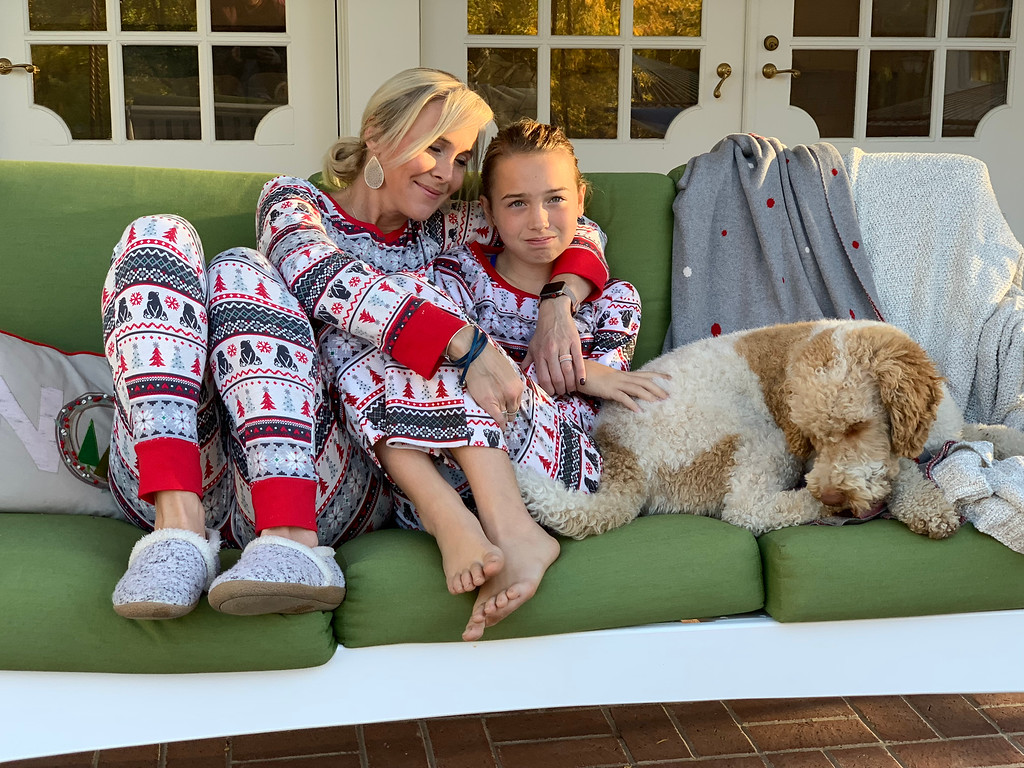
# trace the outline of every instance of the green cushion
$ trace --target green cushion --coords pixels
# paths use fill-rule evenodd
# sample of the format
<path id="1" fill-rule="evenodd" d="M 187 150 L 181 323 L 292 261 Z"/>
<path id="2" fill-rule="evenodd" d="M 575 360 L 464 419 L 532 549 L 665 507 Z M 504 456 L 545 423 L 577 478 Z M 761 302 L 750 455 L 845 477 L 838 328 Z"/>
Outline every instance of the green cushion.
<path id="1" fill-rule="evenodd" d="M 143 533 L 129 524 L 115 520 L 81 516 L 0 514 L 0 550 L 4 553 L 0 573 L 0 615 L 4 627 L 0 635 L 0 668 L 15 670 L 156 673 L 241 671 L 312 667 L 329 661 L 336 647 L 330 627 L 331 614 L 320 612 L 299 616 L 232 617 L 214 612 L 204 599 L 192 614 L 170 621 L 133 621 L 116 616 L 111 606 L 112 590 L 125 569 L 131 548 Z M 238 556 L 237 550 L 230 553 L 229 562 Z"/>
<path id="2" fill-rule="evenodd" d="M 131 220 L 145 214 L 172 213 L 184 216 L 196 227 L 209 259 L 228 247 L 255 244 L 255 208 L 262 185 L 272 174 L 242 173 L 34 162 L 0 161 L 0 186 L 8 203 L 0 207 L 0 262 L 6 267 L 0 286 L 0 329 L 69 351 L 101 351 L 100 291 L 114 246 Z M 24 269 L 11 268 L 23 263 Z"/>
<path id="3" fill-rule="evenodd" d="M 838 527 L 805 526 L 782 529 L 763 535 L 759 540 L 764 566 L 767 613 L 783 622 L 893 617 L 1024 608 L 1024 557 L 967 524 L 949 539 L 936 541 L 914 533 L 895 520 L 877 520 L 863 524 Z"/>
<path id="4" fill-rule="evenodd" d="M 641 329 L 633 361 L 636 368 L 660 354 L 670 319 L 671 283 L 671 261 L 673 226 L 672 204 L 675 196 L 675 184 L 667 175 L 651 173 L 593 173 L 586 176 L 590 186 L 585 213 L 599 224 L 608 237 L 606 255 L 612 276 L 629 280 L 640 291 L 643 307 Z"/>
<path id="5" fill-rule="evenodd" d="M 561 555 L 548 571 L 536 596 L 499 624 L 485 632 L 485 640 L 572 632 L 755 611 L 763 604 L 760 562 L 754 537 L 749 532 L 717 520 L 686 515 L 641 518 L 620 529 L 580 541 L 562 540 Z M 459 641 L 475 600 L 472 594 L 453 596 L 446 591 L 438 548 L 429 534 L 389 529 L 359 537 L 341 546 L 338 559 L 346 573 L 349 594 L 336 612 L 335 629 L 338 641 L 349 648 L 405 642 Z"/>

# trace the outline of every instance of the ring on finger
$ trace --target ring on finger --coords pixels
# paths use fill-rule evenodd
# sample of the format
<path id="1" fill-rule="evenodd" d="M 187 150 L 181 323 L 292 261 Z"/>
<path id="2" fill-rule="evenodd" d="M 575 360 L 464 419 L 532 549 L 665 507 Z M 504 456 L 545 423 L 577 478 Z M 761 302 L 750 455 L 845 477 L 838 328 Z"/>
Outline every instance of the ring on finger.
<path id="1" fill-rule="evenodd" d="M 572 362 L 573 358 L 571 354 L 566 354 L 558 357 L 558 361 L 561 365 L 566 362 Z"/>

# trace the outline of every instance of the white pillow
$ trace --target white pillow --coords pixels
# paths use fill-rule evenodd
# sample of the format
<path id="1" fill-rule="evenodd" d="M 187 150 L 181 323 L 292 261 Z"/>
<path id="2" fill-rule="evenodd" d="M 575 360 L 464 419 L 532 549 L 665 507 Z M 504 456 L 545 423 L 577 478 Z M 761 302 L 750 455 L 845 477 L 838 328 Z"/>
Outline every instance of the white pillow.
<path id="1" fill-rule="evenodd" d="M 93 485 L 76 476 L 65 463 L 58 446 L 56 419 L 63 406 L 89 392 L 113 393 L 112 376 L 104 356 L 92 353 L 64 353 L 52 347 L 27 341 L 0 331 L 0 512 L 74 513 L 118 517 L 122 515 L 106 485 Z M 87 409 L 77 420 L 76 439 L 81 441 L 92 421 L 100 457 L 108 449 L 112 414 L 110 408 Z"/>

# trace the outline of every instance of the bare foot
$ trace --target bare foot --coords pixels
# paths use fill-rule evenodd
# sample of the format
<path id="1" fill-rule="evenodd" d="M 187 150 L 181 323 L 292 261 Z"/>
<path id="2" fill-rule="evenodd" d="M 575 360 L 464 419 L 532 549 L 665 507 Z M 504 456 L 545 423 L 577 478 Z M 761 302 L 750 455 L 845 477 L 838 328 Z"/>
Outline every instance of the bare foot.
<path id="1" fill-rule="evenodd" d="M 442 555 L 444 572 L 448 589 L 451 594 L 460 594 L 471 591 L 483 585 L 503 569 L 505 558 L 502 550 L 487 538 L 476 518 L 467 510 L 446 524 L 439 525 L 432 531 Z"/>
<path id="2" fill-rule="evenodd" d="M 517 530 L 508 535 L 495 538 L 505 556 L 505 567 L 481 587 L 470 618 L 462 637 L 467 641 L 479 640 L 483 635 L 485 628 L 495 625 L 533 597 L 546 571 L 557 558 L 560 550 L 558 542 L 528 517 L 525 524 L 517 526 Z"/>

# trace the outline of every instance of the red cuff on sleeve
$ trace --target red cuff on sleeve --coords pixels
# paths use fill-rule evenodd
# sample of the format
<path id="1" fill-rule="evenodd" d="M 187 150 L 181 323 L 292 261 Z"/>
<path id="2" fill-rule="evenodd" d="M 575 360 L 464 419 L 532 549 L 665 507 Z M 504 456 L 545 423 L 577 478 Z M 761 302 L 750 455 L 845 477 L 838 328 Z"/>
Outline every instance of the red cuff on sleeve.
<path id="1" fill-rule="evenodd" d="M 590 302 L 600 296 L 609 277 L 607 266 L 590 249 L 578 247 L 571 247 L 560 255 L 553 264 L 552 275 L 567 274 L 574 274 L 591 282 L 595 287 L 589 295 L 581 300 Z"/>
<path id="2" fill-rule="evenodd" d="M 181 490 L 193 492 L 202 497 L 202 477 L 198 445 L 188 440 L 162 437 L 143 441 L 135 446 L 140 480 L 139 497 L 150 504 L 154 503 L 154 493 L 166 490 Z"/>
<path id="3" fill-rule="evenodd" d="M 252 503 L 255 519 L 256 534 L 268 528 L 290 526 L 317 531 L 316 516 L 316 497 L 317 481 L 299 478 L 273 477 L 255 482 L 251 487 Z"/>
<path id="4" fill-rule="evenodd" d="M 426 378 L 432 378 L 437 372 L 443 359 L 448 344 L 457 331 L 466 326 L 466 321 L 447 312 L 431 304 L 423 303 L 412 316 L 391 350 L 391 355 L 396 361 Z"/>

